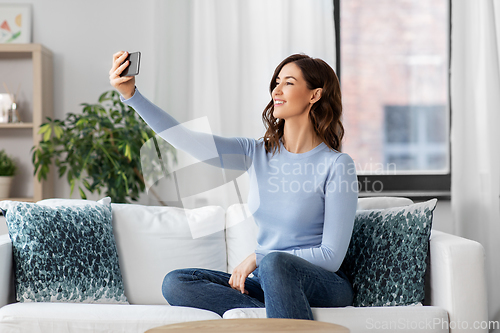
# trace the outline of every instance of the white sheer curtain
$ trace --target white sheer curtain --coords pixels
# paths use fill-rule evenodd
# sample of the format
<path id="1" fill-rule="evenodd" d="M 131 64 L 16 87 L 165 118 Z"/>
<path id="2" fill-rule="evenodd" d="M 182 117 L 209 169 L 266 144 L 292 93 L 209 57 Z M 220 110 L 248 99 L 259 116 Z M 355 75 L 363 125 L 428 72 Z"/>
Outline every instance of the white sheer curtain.
<path id="1" fill-rule="evenodd" d="M 287 56 L 294 53 L 304 53 L 324 60 L 335 69 L 335 42 L 333 16 L 333 1 L 327 0 L 157 0 L 155 18 L 156 63 L 157 67 L 154 102 L 182 122 L 207 116 L 212 133 L 224 136 L 241 136 L 259 138 L 264 134 L 261 115 L 270 98 L 269 85 L 275 67 Z M 232 202 L 225 200 L 233 194 L 224 195 L 205 193 L 199 195 L 192 205 L 215 204 L 226 206 Z M 180 164 L 191 163 L 181 161 L 186 158 L 182 153 Z"/>
<path id="2" fill-rule="evenodd" d="M 500 46 L 500 0 L 471 1 L 467 0 L 452 0 L 452 51 L 451 80 L 452 114 L 451 140 L 452 148 L 452 208 L 454 228 L 457 234 L 480 242 L 485 246 L 490 320 L 500 320 L 500 206 L 499 202 L 500 192 Z M 468 267 L 463 267 L 465 275 Z"/>

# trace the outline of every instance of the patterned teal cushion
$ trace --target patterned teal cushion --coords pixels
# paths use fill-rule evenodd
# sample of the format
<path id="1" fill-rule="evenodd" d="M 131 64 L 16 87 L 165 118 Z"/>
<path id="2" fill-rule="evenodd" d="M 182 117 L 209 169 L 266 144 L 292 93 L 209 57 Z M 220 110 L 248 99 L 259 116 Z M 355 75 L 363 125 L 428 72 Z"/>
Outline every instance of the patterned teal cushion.
<path id="1" fill-rule="evenodd" d="M 428 244 L 432 223 L 433 211 L 437 202 L 437 198 L 425 202 L 402 207 L 379 210 L 357 210 L 352 238 L 341 269 L 349 277 L 355 292 L 353 306 L 389 306 L 418 304 L 424 300 L 424 280 L 428 250 Z"/>
<path id="2" fill-rule="evenodd" d="M 111 206 L 99 204 L 76 206 L 66 206 L 50 207 L 33 203 L 11 202 L 4 213 L 12 242 L 15 270 L 16 299 L 21 302 L 73 302 L 96 303 L 128 303 L 125 295 L 112 226 Z"/>

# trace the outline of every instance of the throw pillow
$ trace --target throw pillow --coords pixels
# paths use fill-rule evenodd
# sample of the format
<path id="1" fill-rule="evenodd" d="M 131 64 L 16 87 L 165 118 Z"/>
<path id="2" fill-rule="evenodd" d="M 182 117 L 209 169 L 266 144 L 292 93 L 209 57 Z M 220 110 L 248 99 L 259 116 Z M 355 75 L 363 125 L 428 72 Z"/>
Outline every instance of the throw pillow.
<path id="1" fill-rule="evenodd" d="M 4 202 L 0 207 L 4 212 L 13 248 L 16 294 L 17 300 L 21 302 L 73 302 L 96 303 L 128 303 L 125 295 L 112 226 L 111 204 L 106 200 L 106 204 L 95 204 L 51 207 L 34 203 L 14 202 Z"/>
<path id="2" fill-rule="evenodd" d="M 350 278 L 355 294 L 353 306 L 382 306 L 413 305 L 422 302 L 425 294 L 424 287 L 424 280 L 433 213 L 438 199 L 433 199 L 426 202 L 414 204 L 408 206 L 374 210 L 357 210 L 355 219 L 353 233 L 349 247 L 341 269 Z"/>

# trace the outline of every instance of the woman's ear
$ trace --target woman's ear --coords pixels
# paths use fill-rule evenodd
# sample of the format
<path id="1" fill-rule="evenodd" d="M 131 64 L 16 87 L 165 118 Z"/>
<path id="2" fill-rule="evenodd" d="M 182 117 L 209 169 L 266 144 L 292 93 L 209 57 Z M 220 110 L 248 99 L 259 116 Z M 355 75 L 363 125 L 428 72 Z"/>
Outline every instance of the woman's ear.
<path id="1" fill-rule="evenodd" d="M 322 95 L 322 88 L 318 88 L 314 90 L 313 93 L 311 100 L 311 104 L 313 104 L 320 100 L 320 99 Z"/>

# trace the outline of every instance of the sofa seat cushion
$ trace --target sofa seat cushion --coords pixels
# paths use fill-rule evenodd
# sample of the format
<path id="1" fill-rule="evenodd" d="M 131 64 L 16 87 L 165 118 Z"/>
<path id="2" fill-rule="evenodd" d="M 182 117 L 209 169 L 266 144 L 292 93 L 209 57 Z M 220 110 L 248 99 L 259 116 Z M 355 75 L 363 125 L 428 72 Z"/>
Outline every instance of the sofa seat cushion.
<path id="1" fill-rule="evenodd" d="M 56 332 L 60 333 L 99 332 L 105 333 L 114 332 L 127 333 L 125 332 L 141 333 L 155 327 L 176 323 L 198 320 L 216 320 L 222 318 L 217 314 L 206 310 L 184 307 L 178 307 L 166 305 L 130 305 L 108 304 L 49 303 L 15 303 L 0 308 L 0 333 L 22 332 L 31 333 L 51 333 Z"/>
<path id="2" fill-rule="evenodd" d="M 432 306 L 396 306 L 394 307 L 361 307 L 325 308 L 312 308 L 313 315 L 315 320 L 337 324 L 349 328 L 351 332 L 364 333 L 382 332 L 387 333 L 412 332 L 433 333 L 449 333 L 449 327 L 448 314 L 443 308 Z M 223 316 L 224 319 L 251 318 L 266 318 L 266 312 L 265 308 L 239 308 L 227 311 Z"/>

